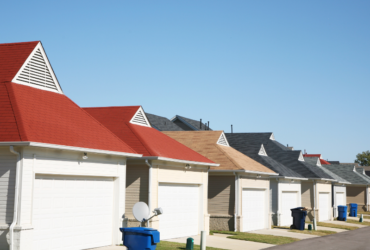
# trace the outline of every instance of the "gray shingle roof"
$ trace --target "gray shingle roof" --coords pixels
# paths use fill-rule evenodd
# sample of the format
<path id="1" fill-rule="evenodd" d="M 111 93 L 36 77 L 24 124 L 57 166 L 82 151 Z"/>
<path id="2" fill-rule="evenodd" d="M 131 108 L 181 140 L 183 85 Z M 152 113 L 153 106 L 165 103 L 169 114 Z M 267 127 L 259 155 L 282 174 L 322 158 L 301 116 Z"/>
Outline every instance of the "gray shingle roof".
<path id="1" fill-rule="evenodd" d="M 370 184 L 370 181 L 368 181 L 361 176 L 360 175 L 360 174 L 354 171 L 353 170 L 354 166 L 350 167 L 352 166 L 337 164 L 332 164 L 330 165 L 322 165 L 322 167 L 327 169 L 344 179 L 351 183 L 352 184 Z"/>
<path id="2" fill-rule="evenodd" d="M 213 130 L 208 128 L 206 123 L 200 123 L 200 120 L 195 120 L 181 116 L 177 115 L 170 120 L 180 127 L 184 130 L 190 130 L 194 131 L 201 130 Z"/>
<path id="3" fill-rule="evenodd" d="M 160 131 L 182 131 L 184 130 L 175 124 L 170 120 L 164 117 L 155 115 L 153 114 L 146 113 L 146 115 L 149 121 L 154 128 Z"/>
<path id="4" fill-rule="evenodd" d="M 321 169 L 326 173 L 332 177 L 334 179 L 341 183 L 349 183 L 349 182 L 336 174 L 325 168 L 320 164 L 322 166 L 318 166 L 316 165 L 319 159 L 319 157 L 304 157 L 306 163 L 307 163 L 313 166 L 313 167 L 317 167 Z"/>
<path id="5" fill-rule="evenodd" d="M 370 177 L 366 175 L 364 168 L 356 168 L 356 172 L 360 174 L 361 177 L 368 181 L 370 181 Z"/>
<path id="6" fill-rule="evenodd" d="M 268 156 L 277 162 L 283 165 L 289 169 L 297 173 L 305 178 L 318 178 L 333 179 L 330 175 L 323 171 L 322 169 L 314 167 L 307 163 L 297 160 L 302 152 L 298 150 L 291 150 L 275 140 L 271 140 L 272 133 L 227 133 L 226 135 L 231 146 L 244 153 L 241 145 L 245 144 L 244 148 L 259 148 L 263 144 Z M 284 175 L 289 173 L 281 173 Z M 245 152 L 247 153 L 249 152 L 244 150 Z"/>

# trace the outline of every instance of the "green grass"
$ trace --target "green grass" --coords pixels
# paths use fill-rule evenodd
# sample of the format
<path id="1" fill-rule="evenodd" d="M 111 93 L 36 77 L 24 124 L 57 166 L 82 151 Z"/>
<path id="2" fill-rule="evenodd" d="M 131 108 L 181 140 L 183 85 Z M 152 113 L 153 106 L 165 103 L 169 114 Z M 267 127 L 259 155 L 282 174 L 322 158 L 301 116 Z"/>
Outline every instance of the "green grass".
<path id="1" fill-rule="evenodd" d="M 162 242 L 158 243 L 156 249 L 159 250 L 166 250 L 181 249 L 185 250 L 186 248 L 186 244 L 184 243 L 179 243 L 164 241 L 160 241 Z M 207 250 L 223 250 L 225 249 L 218 248 L 206 247 Z M 194 245 L 194 250 L 200 250 L 200 246 L 198 245 Z"/>
<path id="2" fill-rule="evenodd" d="M 363 222 L 359 222 L 359 220 L 355 220 L 349 219 L 347 217 L 347 223 L 358 224 L 368 226 L 370 226 L 370 222 L 365 221 Z"/>
<path id="3" fill-rule="evenodd" d="M 290 229 L 290 227 L 286 227 L 272 226 L 273 228 L 278 229 L 288 229 L 289 231 L 290 232 L 306 234 L 320 236 L 322 236 L 334 234 L 337 232 L 326 230 L 311 230 L 311 231 L 306 229 L 304 230 Z"/>
<path id="4" fill-rule="evenodd" d="M 249 241 L 264 243 L 276 245 L 281 245 L 291 243 L 298 241 L 299 241 L 299 239 L 288 237 L 277 236 L 260 234 L 247 233 L 243 232 L 222 231 L 211 231 L 211 234 L 217 233 L 222 234 L 228 234 L 232 235 L 226 238 L 235 239 Z"/>
<path id="5" fill-rule="evenodd" d="M 339 225 L 330 223 L 318 222 L 317 225 L 318 226 L 326 227 L 335 228 L 347 230 L 354 230 L 359 228 L 357 227 L 350 226 L 344 225 Z"/>

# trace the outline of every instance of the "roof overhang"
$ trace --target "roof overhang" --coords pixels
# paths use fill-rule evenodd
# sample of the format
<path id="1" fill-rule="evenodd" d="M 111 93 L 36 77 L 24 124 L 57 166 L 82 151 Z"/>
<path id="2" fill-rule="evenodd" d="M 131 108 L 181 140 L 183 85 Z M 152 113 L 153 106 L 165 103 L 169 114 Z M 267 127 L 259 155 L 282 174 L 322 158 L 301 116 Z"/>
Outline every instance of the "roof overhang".
<path id="1" fill-rule="evenodd" d="M 275 176 L 280 174 L 276 173 L 270 173 L 257 171 L 241 170 L 215 170 L 211 169 L 213 170 L 209 170 L 209 172 L 218 172 L 220 173 L 225 172 L 229 172 L 244 173 L 259 174 L 264 175 Z"/>
<path id="2" fill-rule="evenodd" d="M 270 177 L 273 178 L 286 179 L 301 180 L 308 180 L 308 178 L 293 177 L 283 176 L 278 176 L 276 177 Z"/>
<path id="3" fill-rule="evenodd" d="M 184 160 L 168 158 L 164 157 L 153 156 L 149 156 L 147 157 L 142 157 L 141 159 L 155 160 L 168 161 L 174 162 L 188 164 L 203 165 L 217 167 L 221 164 L 214 163 L 200 162 Z"/>
<path id="4" fill-rule="evenodd" d="M 338 181 L 334 179 L 320 178 L 310 178 L 308 179 L 315 180 L 327 181 L 334 182 L 338 182 Z"/>
<path id="5" fill-rule="evenodd" d="M 47 148 L 59 149 L 66 150 L 82 152 L 90 153 L 105 154 L 121 156 L 130 157 L 136 157 L 134 158 L 142 157 L 142 155 L 140 154 L 129 153 L 116 151 L 103 150 L 88 148 L 77 147 L 71 146 L 44 143 L 36 142 L 0 142 L 0 146 L 29 146 Z"/>

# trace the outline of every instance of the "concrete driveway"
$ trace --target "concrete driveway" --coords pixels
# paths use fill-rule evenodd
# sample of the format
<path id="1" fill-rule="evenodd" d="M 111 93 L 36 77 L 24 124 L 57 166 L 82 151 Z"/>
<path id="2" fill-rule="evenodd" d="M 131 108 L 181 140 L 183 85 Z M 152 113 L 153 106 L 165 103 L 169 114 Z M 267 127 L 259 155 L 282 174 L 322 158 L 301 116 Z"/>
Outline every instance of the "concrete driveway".
<path id="1" fill-rule="evenodd" d="M 289 237 L 299 239 L 307 239 L 319 237 L 320 236 L 306 234 L 293 232 L 289 232 L 289 229 L 264 229 L 262 230 L 250 231 L 249 233 L 261 234 L 268 235 L 278 236 Z"/>
<path id="2" fill-rule="evenodd" d="M 315 249 L 336 250 L 340 249 L 351 250 L 363 250 L 370 249 L 370 227 L 365 227 L 354 230 L 326 236 L 303 240 L 289 244 L 271 247 L 267 250 L 310 250 Z"/>
<path id="3" fill-rule="evenodd" d="M 212 247 L 231 250 L 242 250 L 246 249 L 251 250 L 256 250 L 265 249 L 275 245 L 248 241 L 232 239 L 225 238 L 229 235 L 210 235 L 208 236 L 207 237 L 206 242 L 207 247 Z M 182 243 L 186 243 L 186 239 L 189 237 L 182 237 L 184 238 L 179 238 L 167 240 L 166 241 Z M 200 245 L 200 235 L 191 237 L 194 239 L 194 244 L 199 245 Z"/>

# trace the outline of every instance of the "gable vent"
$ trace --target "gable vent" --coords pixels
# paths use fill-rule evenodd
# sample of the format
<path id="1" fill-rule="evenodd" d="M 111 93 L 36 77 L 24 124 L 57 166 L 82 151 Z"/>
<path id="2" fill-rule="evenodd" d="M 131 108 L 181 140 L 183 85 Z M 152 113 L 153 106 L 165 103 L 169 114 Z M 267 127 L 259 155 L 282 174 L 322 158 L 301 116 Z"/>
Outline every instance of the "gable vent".
<path id="1" fill-rule="evenodd" d="M 134 124 L 139 125 L 150 127 L 151 127 L 148 120 L 147 119 L 143 110 L 142 109 L 141 107 L 136 113 L 133 118 L 132 118 L 130 122 Z"/>
<path id="2" fill-rule="evenodd" d="M 223 132 L 217 142 L 217 144 L 226 146 L 230 146 L 229 145 L 224 134 Z"/>
<path id="3" fill-rule="evenodd" d="M 275 140 L 275 138 L 273 133 L 271 133 L 270 140 Z"/>
<path id="4" fill-rule="evenodd" d="M 260 155 L 267 156 L 267 154 L 264 148 L 263 144 L 262 144 L 258 154 Z"/>
<path id="5" fill-rule="evenodd" d="M 319 157 L 316 165 L 318 166 L 322 166 L 320 160 L 320 159 Z"/>
<path id="6" fill-rule="evenodd" d="M 23 83 L 27 83 L 29 85 L 33 85 L 45 88 L 56 91 L 58 91 L 58 89 L 41 52 L 39 47 L 33 55 L 26 65 L 17 77 L 16 80 Z"/>
<path id="7" fill-rule="evenodd" d="M 304 161 L 304 158 L 301 151 L 298 159 L 300 161 Z"/>

